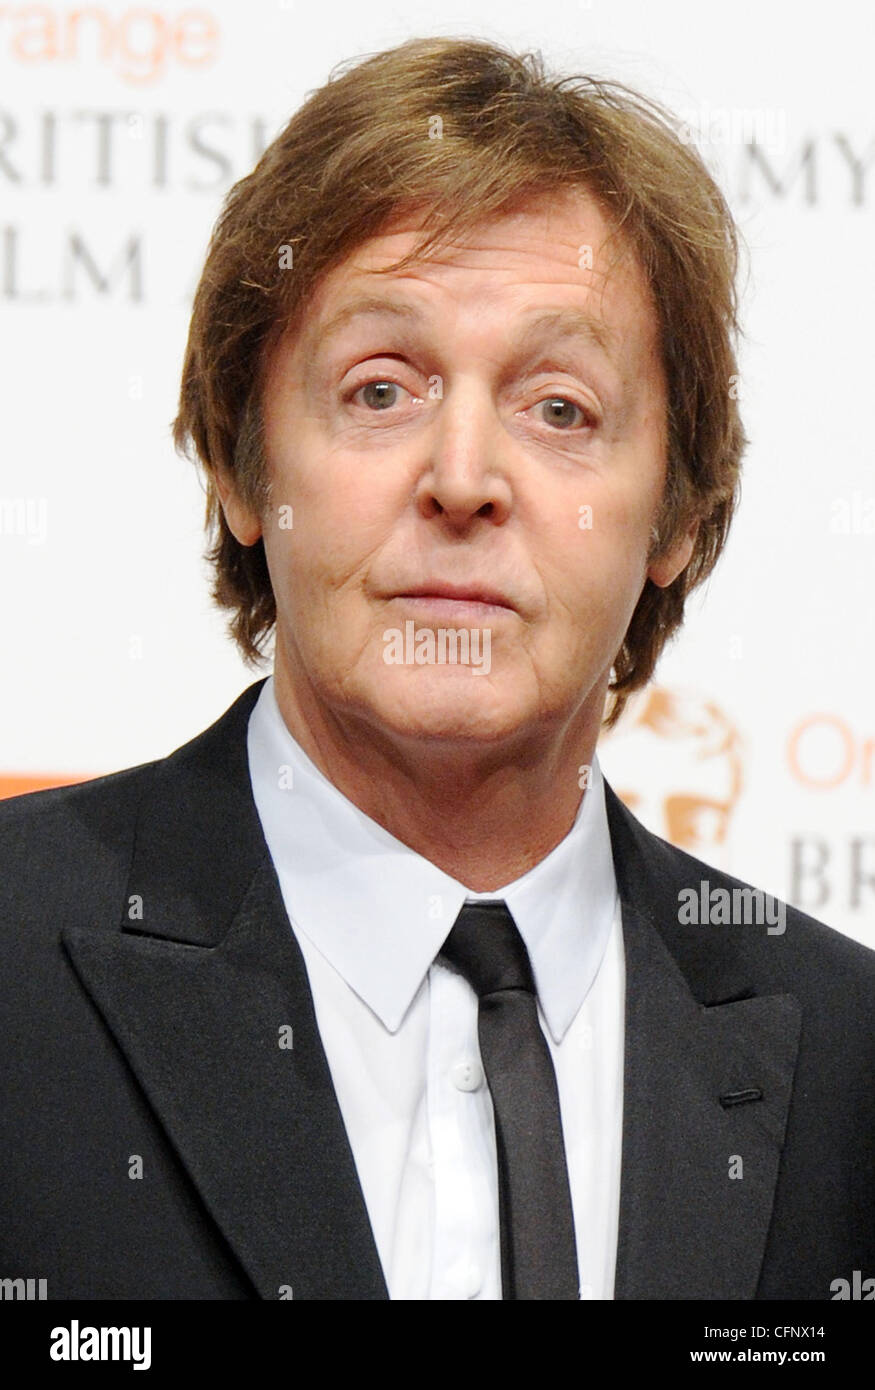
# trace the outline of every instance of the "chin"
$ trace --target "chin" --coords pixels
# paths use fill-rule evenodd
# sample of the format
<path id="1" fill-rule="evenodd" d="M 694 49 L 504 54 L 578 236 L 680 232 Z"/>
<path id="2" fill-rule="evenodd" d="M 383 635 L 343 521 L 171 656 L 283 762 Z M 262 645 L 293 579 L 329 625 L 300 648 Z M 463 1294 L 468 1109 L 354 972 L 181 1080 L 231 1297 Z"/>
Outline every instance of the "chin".
<path id="1" fill-rule="evenodd" d="M 436 672 L 419 668 L 400 671 L 389 680 L 384 679 L 367 704 L 367 719 L 399 738 L 444 740 L 448 743 L 491 743 L 513 737 L 530 721 L 534 713 L 520 698 L 519 689 L 513 691 L 510 678 L 504 677 L 500 683 L 485 675 L 476 675 L 469 669 Z"/>

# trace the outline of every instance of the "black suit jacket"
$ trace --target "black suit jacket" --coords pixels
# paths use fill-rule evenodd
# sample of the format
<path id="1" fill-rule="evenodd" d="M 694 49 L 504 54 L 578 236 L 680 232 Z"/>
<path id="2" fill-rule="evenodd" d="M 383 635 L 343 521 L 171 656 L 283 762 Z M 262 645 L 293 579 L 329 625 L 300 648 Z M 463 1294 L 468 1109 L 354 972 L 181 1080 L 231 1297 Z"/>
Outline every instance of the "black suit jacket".
<path id="1" fill-rule="evenodd" d="M 252 797 L 246 750 L 247 720 L 263 683 L 257 681 L 213 726 L 167 758 L 77 786 L 29 794 L 0 805 L 0 922 L 2 962 L 0 1277 L 47 1278 L 49 1298 L 279 1299 L 386 1299 L 387 1291 L 357 1174 L 317 1028 L 304 963 L 292 932 Z M 756 926 L 680 926 L 677 895 L 702 880 L 730 888 L 738 882 L 674 849 L 645 830 L 607 788 L 607 806 L 622 907 L 627 983 L 622 1177 L 616 1299 L 828 1299 L 833 1278 L 875 1275 L 875 953 L 790 909 L 783 936 Z M 293 1028 L 293 1048 L 279 1047 L 279 1029 Z"/>

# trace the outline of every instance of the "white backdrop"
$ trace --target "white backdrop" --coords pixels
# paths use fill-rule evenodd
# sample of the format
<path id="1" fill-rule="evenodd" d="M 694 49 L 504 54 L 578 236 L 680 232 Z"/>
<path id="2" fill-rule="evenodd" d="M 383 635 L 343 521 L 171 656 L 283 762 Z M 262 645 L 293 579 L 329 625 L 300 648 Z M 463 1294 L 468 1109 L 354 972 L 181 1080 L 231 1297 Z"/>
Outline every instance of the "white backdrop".
<path id="1" fill-rule="evenodd" d="M 541 50 L 553 65 L 629 82 L 682 113 L 726 190 L 750 250 L 740 391 L 749 436 L 742 507 L 724 558 L 659 669 L 657 698 L 638 702 L 624 731 L 602 745 L 602 766 L 652 826 L 875 947 L 875 486 L 872 443 L 875 162 L 872 30 L 852 0 L 819 7 L 745 1 L 718 9 L 687 0 L 620 0 L 358 5 L 342 1 L 137 6 L 104 0 L 99 6 L 7 6 L 0 13 L 0 290 L 3 382 L 0 566 L 4 607 L 1 769 L 7 792 L 21 785 L 103 773 L 163 755 L 210 723 L 257 674 L 242 665 L 210 603 L 202 537 L 203 493 L 193 468 L 174 454 L 170 440 L 191 297 L 220 198 L 335 63 L 419 34 L 470 34 Z"/>

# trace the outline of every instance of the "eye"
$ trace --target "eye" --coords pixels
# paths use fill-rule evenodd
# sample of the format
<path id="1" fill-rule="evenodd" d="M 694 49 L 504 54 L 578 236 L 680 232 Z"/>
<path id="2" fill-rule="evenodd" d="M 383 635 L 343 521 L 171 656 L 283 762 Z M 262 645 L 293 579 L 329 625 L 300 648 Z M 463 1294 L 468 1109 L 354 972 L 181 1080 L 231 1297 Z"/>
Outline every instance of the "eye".
<path id="1" fill-rule="evenodd" d="M 536 409 L 541 409 L 542 413 L 541 417 L 545 422 L 564 430 L 571 428 L 576 424 L 593 423 L 592 417 L 572 400 L 558 396 L 551 396 L 538 403 Z"/>
<path id="2" fill-rule="evenodd" d="M 362 402 L 369 410 L 378 411 L 383 411 L 399 403 L 400 397 L 399 393 L 406 390 L 397 383 L 388 379 L 374 379 L 360 385 L 352 394 L 352 401 L 360 397 Z"/>

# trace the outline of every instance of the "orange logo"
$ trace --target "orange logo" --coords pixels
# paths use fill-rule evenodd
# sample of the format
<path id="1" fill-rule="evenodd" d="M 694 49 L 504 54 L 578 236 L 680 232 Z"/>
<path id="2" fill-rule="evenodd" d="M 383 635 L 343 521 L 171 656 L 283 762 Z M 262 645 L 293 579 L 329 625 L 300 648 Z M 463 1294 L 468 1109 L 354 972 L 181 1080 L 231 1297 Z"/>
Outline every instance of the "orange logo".
<path id="1" fill-rule="evenodd" d="M 111 69 L 122 81 L 139 87 L 155 83 L 173 64 L 194 70 L 215 62 L 219 46 L 219 27 L 216 18 L 205 8 L 188 8 L 174 14 L 142 6 L 133 6 L 117 14 L 96 4 L 68 9 L 36 5 L 0 6 L 0 38 L 12 60 L 28 64 L 83 64 L 95 61 Z"/>
<path id="2" fill-rule="evenodd" d="M 839 715 L 818 713 L 807 717 L 790 732 L 787 747 L 787 757 L 791 774 L 805 787 L 816 790 L 830 790 L 852 780 L 864 787 L 871 787 L 875 781 L 875 738 L 857 738 L 851 727 Z"/>

